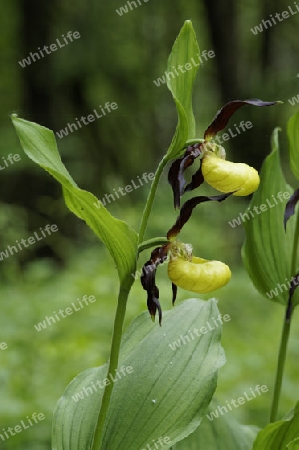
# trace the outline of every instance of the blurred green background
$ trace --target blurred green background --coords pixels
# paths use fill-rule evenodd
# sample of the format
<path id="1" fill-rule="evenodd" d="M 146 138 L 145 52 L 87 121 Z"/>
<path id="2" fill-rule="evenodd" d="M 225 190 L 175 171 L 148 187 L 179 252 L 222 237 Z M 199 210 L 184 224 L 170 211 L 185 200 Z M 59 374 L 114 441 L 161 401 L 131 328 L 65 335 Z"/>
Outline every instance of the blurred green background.
<path id="1" fill-rule="evenodd" d="M 225 143 L 229 159 L 248 162 L 258 168 L 270 150 L 270 137 L 274 127 L 281 126 L 282 157 L 287 179 L 296 187 L 287 166 L 286 122 L 298 107 L 287 100 L 299 94 L 298 39 L 299 13 L 256 35 L 249 30 L 271 15 L 287 9 L 289 3 L 282 0 L 268 1 L 206 0 L 148 1 L 120 16 L 115 10 L 127 5 L 124 0 L 96 1 L 57 1 L 12 0 L 1 3 L 0 144 L 1 163 L 11 153 L 21 155 L 21 160 L 1 170 L 0 252 L 48 224 L 57 224 L 59 232 L 0 262 L 1 299 L 0 342 L 6 342 L 8 348 L 0 351 L 0 429 L 13 427 L 36 411 L 44 413 L 46 418 L 42 423 L 0 443 L 2 449 L 42 450 L 50 448 L 51 418 L 54 407 L 68 382 L 82 370 L 105 362 L 108 357 L 117 293 L 117 275 L 111 258 L 89 229 L 66 209 L 59 185 L 24 156 L 8 116 L 13 113 L 58 131 L 108 102 L 117 102 L 117 110 L 57 141 L 64 163 L 80 187 L 90 190 L 100 199 L 147 173 L 153 172 L 171 140 L 176 124 L 175 108 L 165 85 L 158 87 L 152 82 L 164 74 L 167 58 L 174 40 L 186 19 L 192 20 L 201 50 L 213 50 L 216 56 L 203 64 L 199 69 L 195 85 L 194 106 L 199 138 L 221 105 L 236 98 L 256 98 L 285 101 L 284 105 L 264 109 L 245 107 L 238 111 L 230 123 L 230 127 L 243 121 L 252 121 L 253 127 Z M 259 384 L 267 384 L 269 392 L 230 413 L 242 422 L 264 426 L 268 419 L 283 309 L 263 298 L 257 293 L 243 268 L 240 251 L 244 238 L 243 226 L 233 228 L 227 223 L 244 211 L 249 200 L 235 198 L 221 204 L 200 205 L 182 233 L 181 240 L 193 243 L 195 255 L 224 261 L 231 266 L 233 273 L 231 283 L 216 294 L 221 312 L 233 318 L 224 326 L 223 341 L 228 363 L 220 372 L 217 396 L 220 406 Z M 298 398 L 298 314 L 295 312 L 280 408 L 281 415 L 287 412 Z M 171 191 L 164 175 L 160 186 L 147 234 L 148 238 L 165 234 L 176 218 L 172 205 Z M 107 205 L 112 213 L 138 227 L 149 184 Z M 60 308 L 64 309 L 84 295 L 95 295 L 97 302 L 38 333 L 33 326 Z M 33 52 L 62 38 L 69 31 L 79 31 L 81 38 L 23 68 L 19 63 Z M 146 295 L 137 280 L 130 296 L 126 325 L 139 313 L 146 309 Z M 171 286 L 164 266 L 157 274 L 163 310 L 171 308 Z M 139 269 L 150 254 L 146 251 L 139 261 Z M 189 295 L 179 290 L 178 302 Z"/>

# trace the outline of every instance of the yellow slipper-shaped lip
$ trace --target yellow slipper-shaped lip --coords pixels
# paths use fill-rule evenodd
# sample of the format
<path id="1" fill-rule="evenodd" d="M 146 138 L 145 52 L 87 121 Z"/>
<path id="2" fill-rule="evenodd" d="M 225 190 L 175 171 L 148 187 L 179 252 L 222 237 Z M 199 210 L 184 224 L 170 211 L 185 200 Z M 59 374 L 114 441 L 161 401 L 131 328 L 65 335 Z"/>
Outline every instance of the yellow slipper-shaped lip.
<path id="1" fill-rule="evenodd" d="M 219 191 L 224 193 L 233 192 L 235 196 L 246 196 L 256 191 L 260 182 L 259 173 L 252 167 L 243 163 L 235 163 L 222 159 L 208 151 L 202 160 L 202 173 L 206 182 L 211 186 Z"/>
<path id="2" fill-rule="evenodd" d="M 168 265 L 168 276 L 174 284 L 186 290 L 198 293 L 204 293 L 216 290 L 227 284 L 231 277 L 231 272 L 228 266 L 222 262 L 207 260 L 193 256 L 191 261 L 178 257 L 171 260 Z"/>

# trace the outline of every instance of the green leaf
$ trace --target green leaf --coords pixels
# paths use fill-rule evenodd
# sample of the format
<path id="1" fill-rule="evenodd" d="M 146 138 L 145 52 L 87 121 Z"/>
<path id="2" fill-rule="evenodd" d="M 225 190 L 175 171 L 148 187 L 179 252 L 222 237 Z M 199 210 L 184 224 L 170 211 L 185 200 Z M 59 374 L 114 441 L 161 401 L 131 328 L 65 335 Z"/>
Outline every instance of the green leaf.
<path id="1" fill-rule="evenodd" d="M 286 448 L 288 450 L 299 450 L 299 438 L 297 438 L 295 439 L 288 444 Z"/>
<path id="2" fill-rule="evenodd" d="M 299 111 L 293 115 L 290 119 L 287 126 L 287 130 L 289 142 L 289 146 L 290 164 L 292 170 L 297 179 L 299 180 Z"/>
<path id="3" fill-rule="evenodd" d="M 193 85 L 199 64 L 198 60 L 199 49 L 192 23 L 188 19 L 182 28 L 173 46 L 172 51 L 169 57 L 167 67 L 167 72 L 175 75 L 167 77 L 167 86 L 171 92 L 176 105 L 178 116 L 178 123 L 174 137 L 170 147 L 167 153 L 167 158 L 172 159 L 178 156 L 187 140 L 192 139 L 195 135 L 195 122 L 192 105 L 192 99 Z"/>
<path id="4" fill-rule="evenodd" d="M 133 281 L 132 273 L 135 273 L 137 246 L 137 233 L 125 223 L 113 217 L 104 206 L 97 208 L 98 202 L 97 198 L 89 192 L 79 188 L 74 181 L 62 162 L 58 151 L 54 135 L 52 131 L 35 123 L 18 118 L 16 115 L 12 115 L 12 121 L 20 141 L 22 147 L 27 156 L 49 173 L 62 185 L 64 197 L 66 204 L 71 211 L 81 219 L 84 220 L 93 231 L 105 244 L 114 259 L 122 285 L 129 287 Z"/>
<path id="5" fill-rule="evenodd" d="M 285 206 L 288 200 L 287 196 L 292 194 L 292 189 L 287 185 L 281 169 L 279 154 L 278 129 L 273 132 L 272 145 L 272 151 L 263 164 L 260 176 L 261 180 L 259 188 L 254 194 L 248 209 L 244 224 L 246 232 L 246 237 L 242 252 L 244 264 L 257 290 L 271 300 L 283 304 L 287 304 L 289 287 L 287 283 L 296 274 L 291 274 L 291 264 L 293 243 L 294 227 L 293 217 L 289 220 L 286 233 L 283 226 Z"/>
<path id="6" fill-rule="evenodd" d="M 258 432 L 258 428 L 253 426 L 247 426 L 239 424 L 230 414 L 223 415 L 213 420 L 209 420 L 207 416 L 218 407 L 214 399 L 208 409 L 202 422 L 195 432 L 173 446 L 173 450 L 196 450 L 200 449 L 215 450 L 231 450 L 251 450 L 255 438 Z"/>
<path id="7" fill-rule="evenodd" d="M 216 387 L 218 368 L 224 364 L 224 354 L 220 344 L 221 326 L 214 325 L 219 313 L 215 300 L 204 301 L 197 299 L 189 299 L 173 309 L 164 313 L 162 328 L 152 323 L 146 311 L 135 319 L 124 335 L 118 372 L 123 368 L 132 367 L 132 373 L 123 376 L 115 382 L 104 430 L 102 449 L 109 450 L 121 450 L 144 449 L 149 444 L 168 437 L 170 442 L 164 444 L 163 449 L 166 450 L 195 430 L 199 424 L 211 399 Z M 53 439 L 53 450 L 78 450 L 90 448 L 91 436 L 99 411 L 103 390 L 99 388 L 93 393 L 76 403 L 72 398 L 86 387 L 95 386 L 96 380 L 103 381 L 106 375 L 106 368 L 101 367 L 88 370 L 80 374 L 67 388 L 63 396 L 59 401 L 54 416 Z M 204 325 L 207 331 L 201 336 L 197 336 L 194 329 L 199 330 Z M 173 344 L 181 339 L 181 346 L 173 350 Z M 186 338 L 183 344 L 182 336 Z"/>
<path id="8" fill-rule="evenodd" d="M 281 450 L 298 449 L 299 427 L 299 402 L 295 405 L 295 409 L 290 412 L 287 417 L 283 420 L 272 423 L 268 425 L 262 430 L 258 434 L 253 446 L 252 450 Z"/>

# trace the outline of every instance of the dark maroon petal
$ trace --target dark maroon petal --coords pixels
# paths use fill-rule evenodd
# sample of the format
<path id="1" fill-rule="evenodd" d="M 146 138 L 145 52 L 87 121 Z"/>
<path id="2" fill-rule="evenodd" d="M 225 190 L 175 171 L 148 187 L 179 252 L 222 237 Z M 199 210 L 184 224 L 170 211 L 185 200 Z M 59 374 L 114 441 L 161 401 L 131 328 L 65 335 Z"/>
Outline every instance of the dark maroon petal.
<path id="1" fill-rule="evenodd" d="M 211 201 L 216 201 L 221 202 L 230 196 L 232 192 L 214 196 L 198 196 L 191 199 L 186 202 L 182 207 L 179 215 L 173 227 L 169 230 L 167 234 L 167 238 L 170 239 L 176 236 L 181 230 L 187 221 L 188 221 L 192 214 L 193 209 L 199 204 L 204 202 Z"/>
<path id="2" fill-rule="evenodd" d="M 152 251 L 150 260 L 145 263 L 142 269 L 141 282 L 143 288 L 147 293 L 147 305 L 150 315 L 154 321 L 156 315 L 157 309 L 159 316 L 159 323 L 161 326 L 162 318 L 162 312 L 161 307 L 159 301 L 159 290 L 156 285 L 155 281 L 157 266 L 163 263 L 167 258 L 169 244 L 156 248 Z"/>
<path id="3" fill-rule="evenodd" d="M 179 209 L 180 205 L 180 199 L 185 183 L 186 183 L 181 170 L 181 164 L 184 158 L 185 157 L 182 157 L 173 162 L 168 173 L 168 181 L 172 188 L 174 200 L 174 207 Z"/>
<path id="4" fill-rule="evenodd" d="M 172 292 L 173 294 L 172 301 L 173 306 L 176 300 L 177 294 L 177 287 L 173 282 L 172 285 Z"/>
<path id="5" fill-rule="evenodd" d="M 191 182 L 185 187 L 184 192 L 190 191 L 195 189 L 200 186 L 204 182 L 204 178 L 202 172 L 201 165 L 200 167 L 195 173 L 192 177 Z"/>
<path id="6" fill-rule="evenodd" d="M 194 160 L 202 153 L 201 147 L 202 143 L 195 143 L 197 144 L 188 147 L 185 152 L 183 156 L 174 161 L 169 170 L 168 177 L 169 184 L 171 185 L 173 191 L 174 201 L 174 208 L 180 208 L 180 198 L 183 194 L 186 181 L 183 174 L 186 169 L 193 164 Z"/>
<path id="7" fill-rule="evenodd" d="M 159 325 L 161 326 L 162 320 L 162 312 L 160 304 L 158 299 L 159 297 L 159 291 L 157 287 L 156 293 L 151 295 L 148 294 L 147 300 L 147 304 L 148 310 L 150 314 L 153 321 L 155 320 L 156 312 L 158 310 L 159 321 Z"/>
<path id="8" fill-rule="evenodd" d="M 289 218 L 295 214 L 295 209 L 296 205 L 299 200 L 299 189 L 297 189 L 290 198 L 286 205 L 284 216 L 284 227 L 286 231 L 286 225 Z"/>
<path id="9" fill-rule="evenodd" d="M 220 131 L 225 128 L 230 118 L 234 113 L 237 110 L 244 105 L 263 106 L 270 106 L 275 105 L 278 101 L 270 102 L 265 102 L 259 99 L 250 99 L 246 100 L 236 100 L 226 103 L 217 113 L 215 117 L 212 122 L 207 129 L 204 134 L 204 138 L 208 139 L 216 135 Z"/>

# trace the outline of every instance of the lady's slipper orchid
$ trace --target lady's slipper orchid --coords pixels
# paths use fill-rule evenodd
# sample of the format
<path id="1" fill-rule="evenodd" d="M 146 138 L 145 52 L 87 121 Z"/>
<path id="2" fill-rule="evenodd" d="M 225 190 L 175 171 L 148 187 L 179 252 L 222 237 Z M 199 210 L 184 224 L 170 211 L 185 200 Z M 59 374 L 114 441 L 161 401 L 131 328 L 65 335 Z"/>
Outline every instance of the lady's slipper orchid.
<path id="1" fill-rule="evenodd" d="M 227 284 L 231 277 L 231 271 L 227 265 L 219 261 L 211 261 L 196 257 L 189 253 L 187 257 L 171 254 L 170 261 L 168 265 L 168 275 L 173 284 L 186 290 L 198 293 L 207 293 L 218 289 Z"/>
<path id="2" fill-rule="evenodd" d="M 221 202 L 232 194 L 238 196 L 246 196 L 255 191 L 259 185 L 259 175 L 255 169 L 243 163 L 234 163 L 225 160 L 225 149 L 211 140 L 217 133 L 225 127 L 233 113 L 243 105 L 266 106 L 274 105 L 279 102 L 266 102 L 256 99 L 242 101 L 238 100 L 227 103 L 218 113 L 204 134 L 204 139 L 194 140 L 185 150 L 184 154 L 173 162 L 168 173 L 168 180 L 172 187 L 174 198 L 174 207 L 181 209 L 175 223 L 167 233 L 168 243 L 153 250 L 150 259 L 143 265 L 141 280 L 142 286 L 147 292 L 147 306 L 153 321 L 158 309 L 160 326 L 162 319 L 162 312 L 159 300 L 159 291 L 155 281 L 156 271 L 159 264 L 168 262 L 168 276 L 172 282 L 173 298 L 173 305 L 176 299 L 177 287 L 197 293 L 204 293 L 216 290 L 227 284 L 231 277 L 231 271 L 227 265 L 219 261 L 209 261 L 192 255 L 192 247 L 188 244 L 179 243 L 175 238 L 191 216 L 193 209 L 202 202 L 213 201 Z M 186 191 L 190 191 L 200 186 L 205 181 L 224 194 L 214 196 L 197 196 L 190 199 L 180 208 L 180 198 Z M 201 160 L 201 166 L 192 176 L 191 182 L 187 185 L 184 176 L 185 170 L 194 163 L 197 158 Z M 294 206 L 290 205 L 290 214 Z"/>
<path id="3" fill-rule="evenodd" d="M 219 191 L 224 193 L 231 192 L 236 196 L 246 196 L 257 190 L 260 180 L 258 172 L 252 167 L 243 163 L 234 163 L 221 158 L 208 150 L 202 159 L 201 168 L 204 180 L 211 186 Z"/>
<path id="4" fill-rule="evenodd" d="M 264 102 L 258 99 L 252 99 L 248 100 L 237 100 L 229 102 L 218 112 L 210 125 L 204 133 L 204 139 L 199 139 L 187 147 L 183 156 L 174 161 L 169 171 L 168 178 L 173 190 L 174 200 L 174 207 L 180 208 L 180 198 L 186 191 L 190 191 L 198 187 L 205 181 L 212 186 L 222 192 L 230 192 L 234 191 L 234 195 L 241 196 L 249 195 L 257 189 L 259 184 L 259 177 L 257 171 L 248 165 L 241 163 L 232 163 L 223 159 L 225 152 L 224 148 L 213 142 L 213 137 L 220 131 L 225 128 L 230 118 L 236 110 L 244 105 L 263 106 L 270 106 L 280 102 Z M 185 170 L 194 163 L 197 158 L 201 159 L 201 166 L 192 177 L 191 181 L 186 187 L 186 182 L 183 175 Z"/>
<path id="5" fill-rule="evenodd" d="M 157 248 L 152 252 L 150 260 L 145 263 L 142 271 L 141 282 L 148 295 L 147 302 L 148 309 L 153 320 L 154 320 L 157 309 L 159 314 L 159 322 L 161 326 L 162 312 L 159 300 L 159 290 L 155 283 L 155 278 L 157 266 L 162 263 L 168 262 L 168 276 L 172 282 L 173 298 L 173 305 L 176 299 L 177 287 L 180 287 L 186 290 L 198 293 L 204 293 L 213 291 L 222 287 L 228 283 L 231 277 L 231 271 L 227 265 L 219 261 L 209 261 L 192 255 L 192 248 L 190 244 L 184 244 L 174 240 L 173 242 Z"/>

